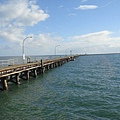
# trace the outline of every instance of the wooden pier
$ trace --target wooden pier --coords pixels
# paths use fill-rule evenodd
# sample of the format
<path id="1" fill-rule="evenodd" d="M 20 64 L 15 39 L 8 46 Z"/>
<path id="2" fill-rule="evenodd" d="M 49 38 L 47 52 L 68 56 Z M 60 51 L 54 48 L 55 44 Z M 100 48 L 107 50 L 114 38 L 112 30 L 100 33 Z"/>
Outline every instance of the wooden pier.
<path id="1" fill-rule="evenodd" d="M 29 77 L 34 77 L 34 78 L 38 76 L 36 75 L 43 74 L 44 74 L 46 70 L 48 70 L 62 65 L 67 62 L 72 61 L 77 57 L 80 55 L 73 55 L 75 56 L 71 56 L 62 58 L 58 58 L 50 60 L 43 60 L 30 63 L 23 64 L 17 65 L 8 66 L 3 68 L 0 68 L 0 90 L 8 90 L 8 82 L 12 82 L 16 84 L 17 85 L 21 84 L 20 83 L 20 80 L 28 80 L 31 78 Z"/>

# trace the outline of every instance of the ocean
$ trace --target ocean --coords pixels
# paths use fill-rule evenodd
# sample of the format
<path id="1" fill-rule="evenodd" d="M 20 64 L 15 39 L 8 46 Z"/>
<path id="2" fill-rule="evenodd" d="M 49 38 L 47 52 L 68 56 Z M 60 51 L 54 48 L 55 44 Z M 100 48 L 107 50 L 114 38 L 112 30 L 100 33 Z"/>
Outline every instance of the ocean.
<path id="1" fill-rule="evenodd" d="M 45 72 L 45 74 L 37 76 L 37 78 L 32 78 L 28 81 L 21 80 L 21 85 L 10 84 L 8 85 L 9 89 L 8 91 L 0 91 L 0 120 L 120 120 L 120 54 L 109 54 L 107 55 L 90 55 L 82 56 L 78 57 L 75 61 L 71 61 L 67 63 L 62 66 L 55 68 Z"/>

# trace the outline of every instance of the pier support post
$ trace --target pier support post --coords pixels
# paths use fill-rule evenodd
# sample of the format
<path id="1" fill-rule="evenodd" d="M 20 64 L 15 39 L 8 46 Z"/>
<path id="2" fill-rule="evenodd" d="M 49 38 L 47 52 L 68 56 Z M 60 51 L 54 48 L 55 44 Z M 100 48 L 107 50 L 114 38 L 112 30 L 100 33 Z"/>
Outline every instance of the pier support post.
<path id="1" fill-rule="evenodd" d="M 48 65 L 48 71 L 50 69 L 50 65 Z"/>
<path id="2" fill-rule="evenodd" d="M 60 63 L 62 67 L 63 63 L 63 62 L 61 61 Z"/>
<path id="3" fill-rule="evenodd" d="M 55 67 L 58 67 L 58 62 L 56 62 L 55 65 Z"/>
<path id="4" fill-rule="evenodd" d="M 16 75 L 16 84 L 19 85 L 20 83 L 20 74 L 18 72 Z"/>
<path id="5" fill-rule="evenodd" d="M 2 78 L 2 82 L 3 90 L 8 90 L 8 87 L 6 77 L 4 78 Z"/>
<path id="6" fill-rule="evenodd" d="M 41 73 L 44 74 L 45 72 L 45 67 L 42 67 L 41 69 Z"/>
<path id="7" fill-rule="evenodd" d="M 37 70 L 36 69 L 32 70 L 34 71 L 34 77 L 37 77 Z"/>
<path id="8" fill-rule="evenodd" d="M 26 80 L 29 80 L 30 79 L 29 70 L 25 72 L 26 76 Z"/>
<path id="9" fill-rule="evenodd" d="M 55 68 L 55 63 L 53 63 L 53 68 Z"/>
<path id="10" fill-rule="evenodd" d="M 43 62 L 41 58 L 41 67 L 43 67 Z"/>
<path id="11" fill-rule="evenodd" d="M 4 80 L 3 83 L 4 90 L 8 90 L 7 80 Z"/>
<path id="12" fill-rule="evenodd" d="M 46 70 L 49 70 L 50 69 L 50 65 L 47 65 L 46 68 Z"/>
<path id="13" fill-rule="evenodd" d="M 58 64 L 60 66 L 62 66 L 62 62 L 60 60 Z"/>
<path id="14" fill-rule="evenodd" d="M 38 67 L 38 71 L 37 69 L 39 75 L 40 73 L 41 75 L 41 67 Z"/>
<path id="15" fill-rule="evenodd" d="M 60 60 L 58 63 L 58 66 L 60 66 Z"/>
<path id="16" fill-rule="evenodd" d="M 50 64 L 49 68 L 52 69 L 53 68 L 53 64 Z"/>
<path id="17" fill-rule="evenodd" d="M 28 69 L 27 71 L 25 71 L 22 73 L 21 74 L 19 77 L 24 80 L 29 80 L 30 78 L 30 74 Z"/>
<path id="18" fill-rule="evenodd" d="M 11 75 L 10 76 L 8 80 L 9 81 L 14 83 L 18 85 L 19 84 L 21 83 L 19 81 L 20 77 L 20 73 L 15 73 L 17 74 Z"/>
<path id="19" fill-rule="evenodd" d="M 41 58 L 41 72 L 43 75 L 45 71 L 45 67 L 43 66 L 43 62 Z"/>

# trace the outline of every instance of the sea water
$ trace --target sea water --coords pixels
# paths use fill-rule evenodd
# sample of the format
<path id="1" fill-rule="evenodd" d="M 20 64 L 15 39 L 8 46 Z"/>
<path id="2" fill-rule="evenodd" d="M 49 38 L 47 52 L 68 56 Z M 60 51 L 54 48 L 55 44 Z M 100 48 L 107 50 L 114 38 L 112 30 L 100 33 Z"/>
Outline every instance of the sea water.
<path id="1" fill-rule="evenodd" d="M 10 84 L 8 85 L 9 89 L 8 91 L 0 91 L 0 120 L 119 120 L 120 118 L 120 54 L 111 54 L 109 55 L 88 55 L 79 57 L 74 61 L 69 62 L 60 67 L 55 68 L 48 71 L 46 71 L 44 75 L 39 75 L 36 79 L 32 78 L 28 81 L 21 80 L 21 85 Z"/>

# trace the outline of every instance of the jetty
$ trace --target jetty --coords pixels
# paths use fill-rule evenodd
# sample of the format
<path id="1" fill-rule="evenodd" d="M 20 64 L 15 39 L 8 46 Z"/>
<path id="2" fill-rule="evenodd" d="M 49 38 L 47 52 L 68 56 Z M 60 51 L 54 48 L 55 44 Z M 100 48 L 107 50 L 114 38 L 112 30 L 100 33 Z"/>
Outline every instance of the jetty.
<path id="1" fill-rule="evenodd" d="M 42 60 L 42 59 L 39 61 L 32 62 L 28 61 L 30 62 L 23 64 L 12 65 L 1 68 L 0 69 L 0 90 L 8 90 L 8 83 L 11 82 L 17 85 L 21 84 L 20 83 L 20 80 L 28 80 L 31 78 L 29 77 L 34 77 L 34 78 L 38 76 L 36 75 L 44 74 L 45 72 L 46 71 L 50 69 L 57 68 L 55 67 L 61 66 L 66 63 L 70 61 L 76 60 L 74 59 L 78 57 L 81 55 L 71 55 L 73 56 L 69 56 L 61 58 L 57 58 L 50 60 Z"/>

